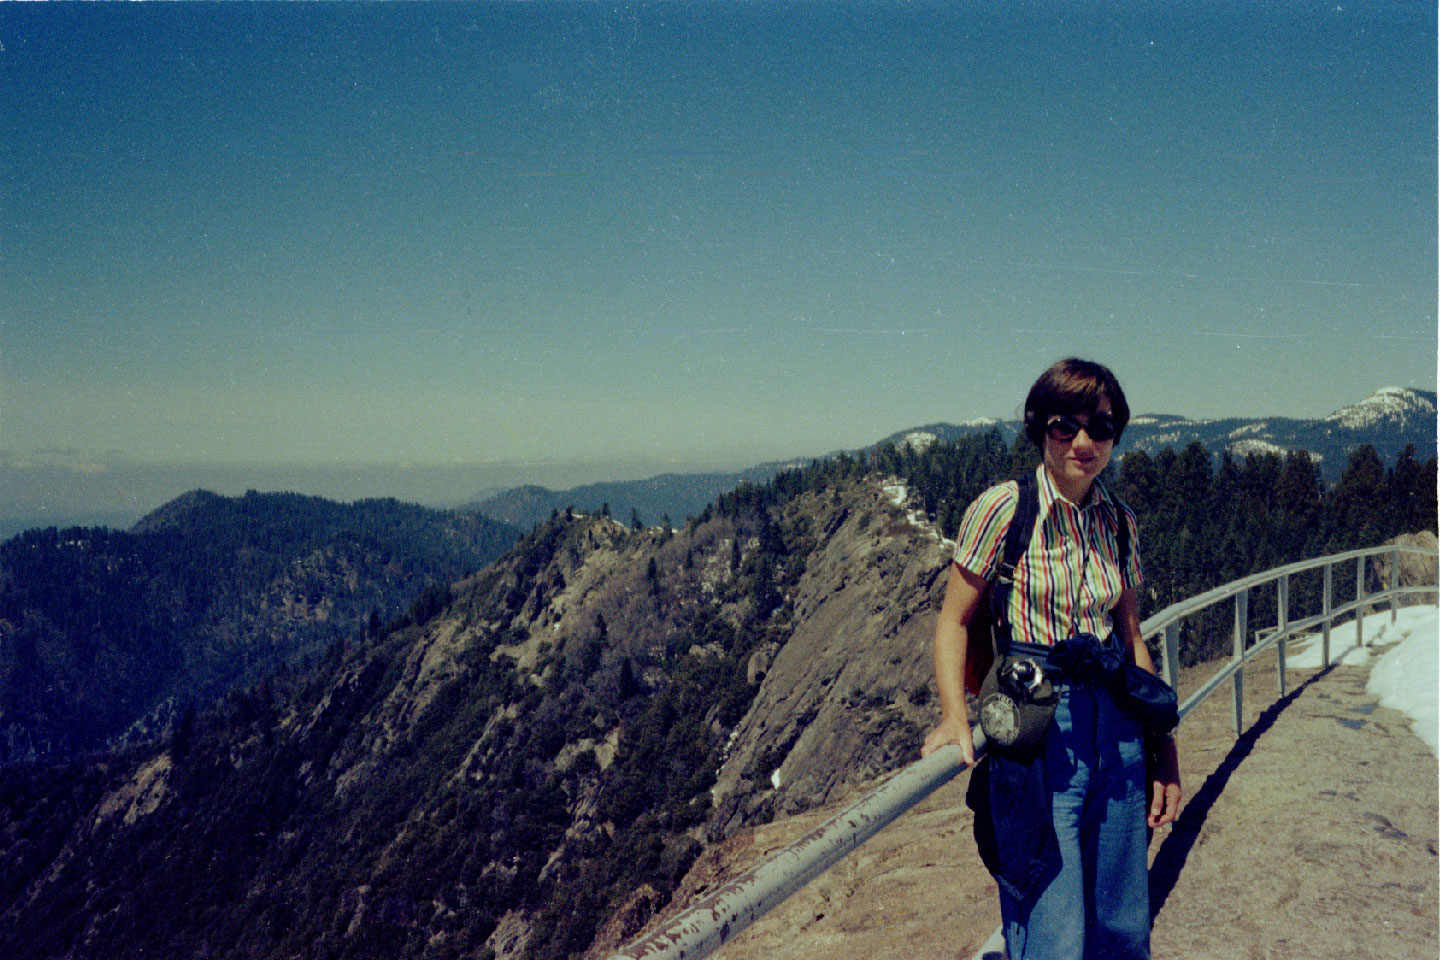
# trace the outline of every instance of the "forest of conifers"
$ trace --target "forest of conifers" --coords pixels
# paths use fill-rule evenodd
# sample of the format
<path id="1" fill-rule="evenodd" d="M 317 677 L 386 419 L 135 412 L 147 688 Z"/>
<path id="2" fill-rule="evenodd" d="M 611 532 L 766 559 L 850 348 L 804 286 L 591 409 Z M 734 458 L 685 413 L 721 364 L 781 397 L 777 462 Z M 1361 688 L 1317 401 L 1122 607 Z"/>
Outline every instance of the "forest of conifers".
<path id="1" fill-rule="evenodd" d="M 1166 447 L 1153 456 L 1143 451 L 1127 452 L 1108 468 L 1105 479 L 1137 516 L 1144 581 L 1141 599 L 1141 617 L 1231 580 L 1293 561 L 1379 544 L 1399 534 L 1437 528 L 1436 459 L 1420 462 L 1410 445 L 1387 467 L 1373 447 L 1364 444 L 1352 451 L 1338 481 L 1327 490 L 1317 461 L 1304 451 L 1217 458 L 1197 442 L 1178 453 Z M 921 449 L 885 444 L 869 454 L 843 455 L 777 476 L 768 487 L 744 487 L 718 501 L 721 511 L 740 501 L 773 502 L 836 480 L 877 471 L 898 476 L 945 537 L 953 538 L 968 503 L 986 487 L 1035 468 L 1039 453 L 1021 437 L 1008 449 L 999 433 L 993 432 Z M 1182 640 L 1182 662 L 1187 665 L 1220 653 L 1222 634 L 1202 617 L 1187 625 Z M 1320 573 L 1298 576 L 1290 589 L 1295 610 L 1318 605 Z M 1275 614 L 1273 596 L 1252 598 L 1251 623 L 1270 622 Z M 1211 619 L 1229 614 L 1216 609 Z"/>
<path id="2" fill-rule="evenodd" d="M 12 767 L 0 786 L 0 914 L 19 903 L 40 879 L 44 890 L 0 928 L 0 954 L 26 959 L 70 955 L 83 942 L 98 956 L 226 954 L 246 958 L 386 956 L 449 959 L 495 956 L 487 941 L 507 917 L 528 916 L 527 960 L 563 960 L 583 953 L 607 918 L 645 888 L 656 904 L 666 901 L 713 832 L 712 792 L 729 737 L 757 694 L 746 668 L 755 650 L 784 644 L 795 625 L 791 597 L 825 534 L 797 498 L 808 493 L 838 502 L 858 479 L 898 475 L 946 536 L 979 490 L 1034 466 L 1034 452 L 990 434 L 918 449 L 891 446 L 830 458 L 727 493 L 679 531 L 632 530 L 604 519 L 557 516 L 456 592 L 433 586 L 387 627 L 362 626 L 349 644 L 333 643 L 314 669 L 238 690 L 152 744 L 133 744 L 122 754 Z M 1436 527 L 1435 465 L 1405 453 L 1387 467 L 1370 447 L 1358 448 L 1329 490 L 1306 454 L 1217 459 L 1195 444 L 1181 452 L 1131 453 L 1113 467 L 1110 482 L 1137 513 L 1145 577 L 1142 615 L 1247 573 L 1303 557 L 1382 542 L 1399 533 Z M 634 566 L 612 588 L 653 620 L 596 618 L 524 667 L 501 650 L 527 634 L 597 535 Z M 385 752 L 375 753 L 399 718 L 389 711 L 432 622 L 473 637 L 451 665 L 453 677 Z M 167 802 L 126 830 L 90 827 L 97 804 L 148 763 L 167 768 Z M 606 767 L 575 745 L 623 730 Z M 1199 639 L 1218 632 L 1199 629 L 1181 640 L 1191 663 L 1211 653 Z M 775 760 L 762 755 L 746 776 L 763 792 Z M 701 588 L 700 570 L 716 571 L 710 593 Z M 1307 581 L 1295 584 L 1294 603 L 1304 604 Z M 1268 616 L 1257 596 L 1253 622 Z"/>
<path id="3" fill-rule="evenodd" d="M 385 498 L 344 504 L 292 493 L 250 493 L 234 498 L 194 490 L 156 511 L 133 530 L 36 528 L 0 544 L 0 632 L 5 644 L 0 660 L 0 762 L 95 748 L 134 725 L 131 734 L 160 730 L 185 704 L 202 704 L 240 683 L 252 683 L 283 665 L 294 666 L 369 619 L 390 619 L 404 609 L 427 583 L 446 582 L 493 561 L 514 543 L 519 530 L 474 514 L 434 510 Z"/>

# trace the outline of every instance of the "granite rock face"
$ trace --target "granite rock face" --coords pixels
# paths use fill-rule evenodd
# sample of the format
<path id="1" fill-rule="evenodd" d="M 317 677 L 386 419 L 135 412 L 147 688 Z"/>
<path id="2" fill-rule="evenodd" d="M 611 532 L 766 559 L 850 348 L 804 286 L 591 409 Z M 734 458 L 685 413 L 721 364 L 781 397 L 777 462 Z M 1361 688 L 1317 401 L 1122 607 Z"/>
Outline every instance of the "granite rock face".
<path id="1" fill-rule="evenodd" d="M 1400 572 L 1399 581 L 1401 586 L 1436 584 L 1437 572 L 1434 558 L 1412 553 L 1401 553 L 1400 558 Z M 1433 550 L 1437 548 L 1436 532 L 1427 530 L 1422 532 L 1403 534 L 1388 542 L 1398 545 Z M 1389 584 L 1391 562 L 1388 556 L 1382 555 L 1369 561 L 1372 568 L 1372 589 L 1378 589 Z"/>
<path id="2" fill-rule="evenodd" d="M 862 782 L 916 760 L 924 733 L 937 718 L 933 698 L 931 651 L 935 614 L 942 599 L 950 548 L 927 528 L 908 519 L 876 484 L 855 489 L 816 515 L 820 536 L 793 597 L 794 632 L 768 665 L 751 708 L 733 733 L 733 741 L 714 790 L 716 806 L 711 833 L 722 837 L 740 825 L 825 804 Z"/>

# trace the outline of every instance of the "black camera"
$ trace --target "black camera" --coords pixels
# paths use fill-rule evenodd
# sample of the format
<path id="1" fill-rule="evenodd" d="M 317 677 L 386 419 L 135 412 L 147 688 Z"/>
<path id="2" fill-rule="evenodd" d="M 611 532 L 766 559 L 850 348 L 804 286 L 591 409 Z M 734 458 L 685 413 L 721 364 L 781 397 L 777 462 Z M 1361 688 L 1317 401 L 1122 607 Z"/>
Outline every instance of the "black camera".
<path id="1" fill-rule="evenodd" d="M 1027 658 L 1016 658 L 1006 663 L 1001 671 L 1000 680 L 1003 688 L 1018 700 L 1029 701 L 1039 694 L 1045 679 L 1043 668 L 1035 660 Z"/>

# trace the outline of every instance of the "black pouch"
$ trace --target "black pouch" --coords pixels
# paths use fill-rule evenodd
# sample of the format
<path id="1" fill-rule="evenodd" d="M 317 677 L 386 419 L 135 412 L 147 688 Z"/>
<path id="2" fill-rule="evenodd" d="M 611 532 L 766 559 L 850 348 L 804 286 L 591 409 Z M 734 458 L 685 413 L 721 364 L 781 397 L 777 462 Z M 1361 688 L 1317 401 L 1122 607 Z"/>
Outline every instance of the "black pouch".
<path id="1" fill-rule="evenodd" d="M 974 813 L 973 829 L 980 858 L 999 886 L 1017 901 L 1026 901 L 1033 892 L 1043 889 L 1060 870 L 1061 854 L 1053 820 L 1050 792 L 1046 789 L 1044 754 L 1038 752 L 1027 759 L 987 753 L 972 770 L 964 801 Z"/>
<path id="2" fill-rule="evenodd" d="M 1008 754 L 1029 754 L 1042 744 L 1055 712 L 1060 693 L 1046 672 L 1044 660 L 1034 656 L 1006 654 L 997 658 L 982 684 L 980 694 L 980 723 L 991 749 Z"/>
<path id="3" fill-rule="evenodd" d="M 1115 692 L 1123 694 L 1122 705 L 1136 718 L 1147 733 L 1156 734 L 1168 733 L 1178 725 L 1178 697 L 1173 688 L 1157 675 L 1127 661 L 1124 671 L 1124 690 Z"/>

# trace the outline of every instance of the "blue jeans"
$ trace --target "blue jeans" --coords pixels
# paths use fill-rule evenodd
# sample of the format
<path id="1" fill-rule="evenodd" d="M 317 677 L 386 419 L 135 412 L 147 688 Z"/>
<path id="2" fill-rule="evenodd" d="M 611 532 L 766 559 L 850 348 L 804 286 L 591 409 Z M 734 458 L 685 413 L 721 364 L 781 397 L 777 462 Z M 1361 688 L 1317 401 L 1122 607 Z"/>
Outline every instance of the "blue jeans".
<path id="1" fill-rule="evenodd" d="M 1053 820 L 1061 851 L 1061 871 L 1045 888 L 1021 902 L 1001 891 L 1001 908 L 1009 960 L 1148 960 L 1150 921 L 1148 890 L 1145 762 L 1141 729 L 1138 722 L 1118 708 L 1109 692 L 1103 688 L 1065 684 L 1045 743 L 1046 781 L 1051 793 Z"/>

